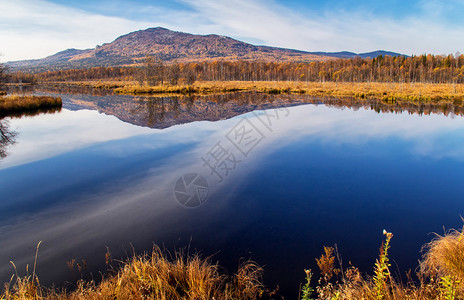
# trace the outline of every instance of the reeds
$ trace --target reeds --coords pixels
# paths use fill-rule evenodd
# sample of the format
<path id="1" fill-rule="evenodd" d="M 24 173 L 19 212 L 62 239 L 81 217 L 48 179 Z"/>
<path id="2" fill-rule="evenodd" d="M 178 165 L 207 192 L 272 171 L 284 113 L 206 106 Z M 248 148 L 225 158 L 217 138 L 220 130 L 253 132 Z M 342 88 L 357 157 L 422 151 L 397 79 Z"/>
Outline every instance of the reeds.
<path id="1" fill-rule="evenodd" d="M 457 295 L 464 296 L 464 227 L 462 231 L 452 230 L 450 231 L 443 236 L 437 235 L 435 239 L 425 246 L 426 253 L 425 251 L 424 259 L 421 264 L 421 271 L 424 273 L 437 278 L 441 286 L 441 290 L 450 298 L 453 294 L 455 296 Z"/>
<path id="2" fill-rule="evenodd" d="M 159 86 L 138 85 L 129 82 L 115 89 L 115 92 L 123 94 L 154 94 L 163 93 L 186 94 L 194 94 L 223 93 L 241 91 L 253 91 L 270 94 L 304 94 L 316 97 L 326 97 L 348 99 L 372 99 L 385 101 L 389 103 L 394 103 L 399 101 L 418 102 L 433 102 L 448 101 L 453 103 L 462 105 L 464 101 L 464 84 L 458 84 L 406 83 L 348 83 L 326 82 L 305 82 L 263 81 L 252 82 L 246 81 L 198 81 L 191 85 L 157 85 Z"/>
<path id="3" fill-rule="evenodd" d="M 168 94 L 201 94 L 224 93 L 242 91 L 249 90 L 248 88 L 235 84 L 226 84 L 222 82 L 214 84 L 210 84 L 205 82 L 201 83 L 196 83 L 193 85 L 169 85 L 147 86 L 131 85 L 123 87 L 116 88 L 114 92 L 121 94 L 130 94 L 134 95 L 147 94 L 159 94 L 163 93 Z"/>
<path id="4" fill-rule="evenodd" d="M 24 112 L 29 112 L 37 110 L 53 108 L 62 107 L 62 99 L 58 97 L 42 96 L 19 96 L 15 95 L 13 96 L 0 97 L 0 115 L 6 115 Z"/>
<path id="5" fill-rule="evenodd" d="M 17 299 L 21 300 L 38 299 L 74 300 L 93 299 L 196 299 L 200 300 L 213 299 L 258 299 L 264 296 L 272 298 L 272 293 L 266 293 L 262 281 L 263 269 L 253 262 L 248 261 L 241 264 L 234 275 L 228 277 L 222 273 L 219 265 L 212 263 L 210 259 L 203 259 L 198 255 L 187 255 L 180 251 L 172 256 L 155 247 L 151 253 L 133 257 L 126 262 L 122 262 L 119 268 L 110 268 L 114 271 L 106 276 L 98 284 L 93 281 L 79 281 L 75 290 L 70 292 L 48 289 L 40 285 L 34 270 L 32 275 L 23 277 L 13 276 L 11 281 L 5 285 L 5 290 L 0 296 L 2 300 Z M 384 231 L 385 240 L 382 244 L 379 256 L 374 267 L 374 276 L 364 278 L 356 267 L 352 266 L 344 270 L 337 248 L 324 247 L 324 253 L 316 260 L 322 274 L 314 289 L 312 282 L 313 274 L 311 270 L 305 270 L 307 280 L 300 290 L 300 300 L 317 299 L 355 299 L 378 300 L 415 299 L 419 300 L 438 299 L 448 300 L 463 299 L 464 295 L 463 285 L 464 279 L 464 229 L 449 231 L 443 236 L 438 236 L 424 247 L 425 252 L 417 274 L 418 282 L 414 282 L 409 275 L 409 282 L 405 284 L 391 276 L 388 252 L 393 234 Z M 106 254 L 107 264 L 112 265 L 111 255 Z"/>
<path id="6" fill-rule="evenodd" d="M 335 276 L 331 281 L 332 275 L 337 272 L 333 261 L 339 257 L 338 253 L 334 253 L 333 248 L 325 247 L 321 258 L 316 260 L 322 274 L 317 286 L 314 290 L 310 284 L 312 272 L 306 269 L 306 284 L 301 288 L 300 295 L 301 299 L 335 299 L 369 299 L 376 300 L 411 299 L 423 300 L 440 299 L 448 300 L 463 299 L 464 295 L 464 229 L 460 231 L 453 230 L 448 232 L 443 236 L 438 236 L 424 247 L 425 252 L 417 275 L 419 282 L 415 283 L 410 277 L 408 283 L 404 284 L 391 276 L 388 252 L 393 234 L 388 232 L 384 231 L 385 239 L 380 249 L 380 253 L 374 267 L 374 276 L 363 278 L 359 270 L 352 266 L 345 271 L 341 270 L 340 276 Z"/>
<path id="7" fill-rule="evenodd" d="M 270 94 L 303 94 L 318 97 L 325 97 L 347 99 L 366 99 L 381 100 L 390 103 L 405 101 L 412 102 L 440 102 L 447 101 L 464 106 L 464 84 L 413 83 L 381 82 L 317 82 L 295 81 L 197 81 L 190 85 L 184 84 L 175 85 L 165 84 L 153 86 L 139 84 L 135 81 L 99 81 L 90 81 L 60 82 L 59 85 L 70 85 L 85 86 L 100 89 L 114 89 L 115 93 L 136 95 L 143 94 L 201 94 L 224 93 L 242 91 L 252 91 Z"/>
<path id="8" fill-rule="evenodd" d="M 236 274 L 230 277 L 220 273 L 219 265 L 211 263 L 210 259 L 203 259 L 198 255 L 186 255 L 182 252 L 177 252 L 172 258 L 157 247 L 154 247 L 153 251 L 149 254 L 134 257 L 123 263 L 117 272 L 103 279 L 100 283 L 79 281 L 77 289 L 71 292 L 51 290 L 36 285 L 33 277 L 16 278 L 15 282 L 6 285 L 4 294 L 0 295 L 0 299 L 70 299 L 74 300 L 89 299 L 194 299 L 200 300 L 219 299 L 256 299 L 263 293 L 264 289 L 261 282 L 262 268 L 253 262 L 248 261 L 241 264 Z"/>

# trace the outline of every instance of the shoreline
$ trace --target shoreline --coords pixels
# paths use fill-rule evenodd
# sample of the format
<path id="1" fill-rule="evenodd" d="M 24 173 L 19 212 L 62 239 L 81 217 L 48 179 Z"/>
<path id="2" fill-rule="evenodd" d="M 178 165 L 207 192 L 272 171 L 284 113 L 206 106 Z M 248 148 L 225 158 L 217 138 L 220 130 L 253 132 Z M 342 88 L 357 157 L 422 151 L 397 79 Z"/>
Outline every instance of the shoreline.
<path id="1" fill-rule="evenodd" d="M 28 113 L 43 110 L 54 109 L 62 107 L 62 100 L 60 97 L 40 96 L 32 96 L 28 95 L 24 96 L 14 95 L 4 96 L 0 97 L 0 118 L 11 115 L 15 115 L 24 113 Z"/>
<path id="2" fill-rule="evenodd" d="M 159 85 L 155 86 L 141 85 L 133 81 L 75 81 L 71 82 L 42 82 L 43 85 L 57 85 L 91 87 L 97 89 L 109 89 L 118 94 L 135 95 L 147 95 L 168 94 L 183 95 L 198 94 L 202 95 L 220 93 L 245 92 L 255 92 L 269 94 L 297 94 L 318 97 L 325 97 L 362 100 L 367 99 L 393 102 L 397 101 L 430 102 L 446 102 L 460 105 L 464 104 L 464 84 L 411 83 L 355 82 L 307 82 L 285 81 L 198 81 L 190 85 Z"/>
<path id="3" fill-rule="evenodd" d="M 114 260 L 108 250 L 105 256 L 106 263 L 110 271 L 106 274 L 102 274 L 101 282 L 79 280 L 74 290 L 59 290 L 52 287 L 45 287 L 41 285 L 35 271 L 40 243 L 38 242 L 32 276 L 19 277 L 16 273 L 4 287 L 0 299 L 72 299 L 76 300 L 87 299 L 215 299 L 284 299 L 279 293 L 278 288 L 266 287 L 263 281 L 264 268 L 250 260 L 242 262 L 235 273 L 229 275 L 216 263 L 212 262 L 211 257 L 203 258 L 198 254 L 189 255 L 187 252 L 180 250 L 172 254 L 154 246 L 151 252 L 133 256 L 125 261 Z M 464 228 L 460 230 L 449 230 L 442 236 L 437 234 L 430 242 L 424 245 L 424 253 L 417 272 L 418 282 L 414 282 L 408 274 L 408 283 L 403 283 L 400 275 L 392 276 L 389 252 L 393 233 L 383 230 L 384 238 L 381 245 L 378 257 L 373 267 L 373 275 L 364 274 L 353 265 L 344 268 L 336 245 L 328 247 L 324 246 L 323 253 L 315 260 L 320 272 L 314 272 L 310 269 L 302 269 L 299 295 L 301 300 L 322 299 L 459 299 L 464 295 Z M 80 273 L 82 265 L 74 259 L 67 262 L 69 268 L 73 271 L 77 265 Z M 313 280 L 317 273 L 319 280 Z"/>

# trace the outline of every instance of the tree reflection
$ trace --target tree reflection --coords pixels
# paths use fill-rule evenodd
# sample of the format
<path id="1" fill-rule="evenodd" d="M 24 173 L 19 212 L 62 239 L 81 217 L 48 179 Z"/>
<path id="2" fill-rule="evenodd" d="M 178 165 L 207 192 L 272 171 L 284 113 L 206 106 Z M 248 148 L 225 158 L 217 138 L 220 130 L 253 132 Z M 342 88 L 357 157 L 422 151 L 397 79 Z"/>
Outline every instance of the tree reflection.
<path id="1" fill-rule="evenodd" d="M 0 159 L 4 158 L 8 155 L 7 150 L 8 146 L 12 145 L 15 143 L 15 139 L 17 134 L 15 131 L 10 130 L 8 120 L 4 119 L 0 119 Z"/>
<path id="2" fill-rule="evenodd" d="M 362 109 L 375 111 L 379 113 L 393 113 L 398 114 L 405 113 L 422 115 L 441 114 L 448 116 L 464 116 L 464 106 L 451 103 L 425 103 L 409 101 L 393 101 L 347 99 L 325 98 L 318 98 L 307 95 L 281 95 L 277 96 L 260 93 L 245 92 L 239 93 L 204 95 L 168 96 L 156 97 L 150 96 L 136 97 L 131 100 L 127 98 L 116 101 L 112 99 L 104 103 L 98 103 L 98 109 L 108 114 L 114 115 L 122 120 L 133 124 L 155 128 L 166 128 L 174 125 L 196 121 L 215 121 L 232 117 L 256 110 L 260 110 L 307 104 L 318 104 L 341 109 L 349 108 L 355 111 Z"/>

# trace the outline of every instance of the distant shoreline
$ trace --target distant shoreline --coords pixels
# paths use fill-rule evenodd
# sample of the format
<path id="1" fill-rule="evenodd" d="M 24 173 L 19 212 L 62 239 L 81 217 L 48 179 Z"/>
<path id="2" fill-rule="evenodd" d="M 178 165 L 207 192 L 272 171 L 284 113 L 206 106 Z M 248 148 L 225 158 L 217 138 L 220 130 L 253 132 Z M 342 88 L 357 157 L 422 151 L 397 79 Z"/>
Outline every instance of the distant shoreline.
<path id="1" fill-rule="evenodd" d="M 327 97 L 344 99 L 373 100 L 378 100 L 390 102 L 404 101 L 430 103 L 451 103 L 455 105 L 464 105 L 464 84 L 418 83 L 387 83 L 373 82 L 369 83 L 363 82 L 358 83 L 316 82 L 274 81 L 197 81 L 190 85 L 170 85 L 166 84 L 153 86 L 147 85 L 141 85 L 134 81 L 69 81 L 67 82 L 46 82 L 47 85 L 52 84 L 90 87 L 100 89 L 112 89 L 115 93 L 131 95 L 181 94 L 203 94 L 224 93 L 244 91 L 251 91 L 269 94 L 298 94 L 319 97 Z"/>

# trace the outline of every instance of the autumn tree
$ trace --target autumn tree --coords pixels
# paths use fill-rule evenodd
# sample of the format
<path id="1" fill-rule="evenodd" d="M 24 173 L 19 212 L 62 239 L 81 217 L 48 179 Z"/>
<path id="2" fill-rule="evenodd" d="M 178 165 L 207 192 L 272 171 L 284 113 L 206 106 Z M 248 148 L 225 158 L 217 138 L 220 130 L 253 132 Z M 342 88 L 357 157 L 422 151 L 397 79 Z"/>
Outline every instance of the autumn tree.
<path id="1" fill-rule="evenodd" d="M 196 81 L 196 77 L 194 71 L 190 68 L 188 68 L 185 75 L 185 81 L 187 85 L 191 85 Z"/>
<path id="2" fill-rule="evenodd" d="M 8 79 L 8 67 L 4 64 L 0 64 L 0 86 L 2 86 Z"/>
<path id="3" fill-rule="evenodd" d="M 324 61 L 302 62 L 276 62 L 236 60 L 232 61 L 204 61 L 192 63 L 179 63 L 175 62 L 167 63 L 152 57 L 147 57 L 143 67 L 98 67 L 87 69 L 57 70 L 34 74 L 35 78 L 39 81 L 61 81 L 107 79 L 126 80 L 138 80 L 142 85 L 145 81 L 150 85 L 157 85 L 165 82 L 175 85 L 179 83 L 192 84 L 197 80 L 212 81 L 222 80 L 233 81 L 301 81 L 315 82 L 319 81 L 354 82 L 390 82 L 455 83 L 464 83 L 464 55 L 458 53 L 454 55 L 425 55 L 407 57 L 403 56 L 387 56 L 380 55 L 374 58 L 343 58 Z M 11 74 L 11 80 L 28 80 L 24 74 Z"/>
<path id="4" fill-rule="evenodd" d="M 147 57 L 146 60 L 145 71 L 148 84 L 154 86 L 159 84 L 163 84 L 164 80 L 164 71 L 165 67 L 163 62 L 162 60 L 151 57 Z"/>
<path id="5" fill-rule="evenodd" d="M 180 78 L 180 67 L 178 63 L 176 61 L 175 63 L 168 67 L 168 78 L 171 85 L 177 85 Z"/>

